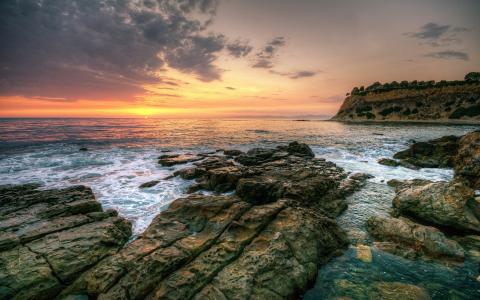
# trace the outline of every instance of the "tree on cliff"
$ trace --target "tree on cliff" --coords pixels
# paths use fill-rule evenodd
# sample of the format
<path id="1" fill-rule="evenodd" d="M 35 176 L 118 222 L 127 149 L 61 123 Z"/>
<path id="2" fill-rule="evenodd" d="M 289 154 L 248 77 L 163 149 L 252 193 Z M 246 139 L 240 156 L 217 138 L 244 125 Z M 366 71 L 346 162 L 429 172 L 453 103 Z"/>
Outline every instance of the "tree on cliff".
<path id="1" fill-rule="evenodd" d="M 471 72 L 467 74 L 466 74 L 464 79 L 466 80 L 464 81 L 480 81 L 480 72 Z"/>

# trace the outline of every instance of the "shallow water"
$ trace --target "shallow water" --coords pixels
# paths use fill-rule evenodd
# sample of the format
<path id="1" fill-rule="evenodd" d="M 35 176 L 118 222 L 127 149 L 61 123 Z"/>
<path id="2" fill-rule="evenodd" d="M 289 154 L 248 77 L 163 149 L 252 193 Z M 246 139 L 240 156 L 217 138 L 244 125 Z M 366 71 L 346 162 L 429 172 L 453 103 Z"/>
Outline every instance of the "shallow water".
<path id="1" fill-rule="evenodd" d="M 317 156 L 333 161 L 350 172 L 365 172 L 375 176 L 363 190 L 349 197 L 349 208 L 339 219 L 340 225 L 348 231 L 363 234 L 365 220 L 374 214 L 387 215 L 394 192 L 384 183 L 390 179 L 422 178 L 434 180 L 449 180 L 453 174 L 452 170 L 440 169 L 423 169 L 416 171 L 401 167 L 393 168 L 378 164 L 377 160 L 382 157 L 389 157 L 413 142 L 449 135 L 460 135 L 480 127 L 471 125 L 464 126 L 417 124 L 349 124 L 321 121 L 301 122 L 289 120 L 173 120 L 151 119 L 0 119 L 0 184 L 14 184 L 32 182 L 42 183 L 46 187 L 60 187 L 77 184 L 90 185 L 104 207 L 117 209 L 120 214 L 133 221 L 135 234 L 141 233 L 156 215 L 175 199 L 183 196 L 190 182 L 180 179 L 163 180 L 155 187 L 141 190 L 137 187 L 142 183 L 155 179 L 162 179 L 171 174 L 175 168 L 160 167 L 157 163 L 157 157 L 165 150 L 196 153 L 224 148 L 234 148 L 245 150 L 255 146 L 270 147 L 296 140 L 309 143 Z M 322 268 L 315 287 L 306 294 L 306 299 L 326 299 L 336 296 L 348 296 L 347 292 L 337 290 L 334 280 L 348 279 L 353 285 L 371 283 L 375 281 L 397 281 L 415 284 L 424 283 L 433 298 L 441 299 L 457 296 L 461 299 L 469 295 L 480 296 L 480 286 L 473 276 L 478 273 L 477 267 L 468 263 L 466 267 L 449 268 L 431 263 L 412 262 L 381 252 L 374 252 L 373 262 L 367 265 L 355 258 L 355 249 L 352 248 Z M 87 147 L 90 151 L 80 152 L 79 147 Z"/>

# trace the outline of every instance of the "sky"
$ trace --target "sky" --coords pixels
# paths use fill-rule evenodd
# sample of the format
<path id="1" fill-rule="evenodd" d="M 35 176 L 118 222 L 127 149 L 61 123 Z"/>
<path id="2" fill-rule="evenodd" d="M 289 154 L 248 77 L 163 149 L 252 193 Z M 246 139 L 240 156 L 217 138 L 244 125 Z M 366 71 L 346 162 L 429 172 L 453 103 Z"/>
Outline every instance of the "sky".
<path id="1" fill-rule="evenodd" d="M 408 80 L 461 80 L 467 72 L 480 71 L 480 1 L 476 0 L 291 0 L 69 0 L 1 0 L 0 8 L 0 117 L 154 117 L 177 118 L 242 118 L 259 117 L 326 118 L 335 114 L 348 92 L 355 86 L 368 85 L 376 81 L 385 82 Z"/>

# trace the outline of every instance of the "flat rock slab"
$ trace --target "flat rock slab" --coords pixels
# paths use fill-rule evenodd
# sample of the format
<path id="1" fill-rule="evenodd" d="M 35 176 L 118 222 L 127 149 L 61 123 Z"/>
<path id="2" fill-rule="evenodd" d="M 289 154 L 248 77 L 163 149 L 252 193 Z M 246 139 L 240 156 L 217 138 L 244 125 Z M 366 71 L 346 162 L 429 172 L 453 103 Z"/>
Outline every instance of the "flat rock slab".
<path id="1" fill-rule="evenodd" d="M 104 211 L 96 200 L 90 188 L 79 186 L 55 190 L 38 190 L 36 185 L 23 185 L 19 186 L 0 186 L 0 299 L 52 299 L 67 285 L 75 279 L 83 272 L 106 257 L 115 253 L 123 246 L 131 234 L 131 224 L 112 210 Z"/>
<path id="2" fill-rule="evenodd" d="M 345 236 L 334 221 L 308 209 L 288 206 L 287 201 L 281 200 L 261 205 L 253 205 L 235 196 L 216 196 L 193 195 L 175 200 L 167 210 L 158 215 L 142 235 L 117 254 L 107 258 L 85 273 L 63 292 L 61 296 L 74 295 L 85 295 L 99 299 L 243 299 L 248 296 L 265 299 L 277 299 L 290 298 L 304 290 L 315 277 L 320 265 L 345 244 Z"/>
<path id="3" fill-rule="evenodd" d="M 162 165 L 163 166 L 173 166 L 179 164 L 184 164 L 201 160 L 205 158 L 205 156 L 199 156 L 192 154 L 175 154 L 171 155 L 163 155 L 159 157 L 158 163 Z"/>

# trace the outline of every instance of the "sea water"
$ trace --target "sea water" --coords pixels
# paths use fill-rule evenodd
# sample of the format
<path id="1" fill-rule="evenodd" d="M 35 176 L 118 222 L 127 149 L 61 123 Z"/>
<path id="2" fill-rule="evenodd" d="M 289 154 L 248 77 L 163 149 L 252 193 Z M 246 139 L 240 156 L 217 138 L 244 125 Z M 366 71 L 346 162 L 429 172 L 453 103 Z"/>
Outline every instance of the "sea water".
<path id="1" fill-rule="evenodd" d="M 456 125 L 387 123 L 383 124 L 353 124 L 325 121 L 269 120 L 176 120 L 154 119 L 0 119 L 0 184 L 40 183 L 46 188 L 83 184 L 91 187 L 104 208 L 114 208 L 123 216 L 132 221 L 135 236 L 144 231 L 155 215 L 167 208 L 174 199 L 184 196 L 191 182 L 178 178 L 163 180 L 175 170 L 186 166 L 162 167 L 157 162 L 157 157 L 166 151 L 178 153 L 200 153 L 223 149 L 235 149 L 246 150 L 253 147 L 272 147 L 295 140 L 309 144 L 317 156 L 334 162 L 349 172 L 364 172 L 374 176 L 363 189 L 348 198 L 349 208 L 337 221 L 348 232 L 365 232 L 365 221 L 372 215 L 387 215 L 395 192 L 385 184 L 387 180 L 421 178 L 437 181 L 451 179 L 454 171 L 447 169 L 429 169 L 413 170 L 400 167 L 388 167 L 377 163 L 379 158 L 390 157 L 396 152 L 406 148 L 415 141 L 424 141 L 447 135 L 461 135 L 480 128 L 474 125 Z M 463 266 L 449 267 L 435 263 L 419 261 L 411 261 L 379 251 L 373 251 L 373 259 L 370 264 L 357 260 L 354 247 L 350 247 L 343 255 L 332 260 L 320 270 L 315 286 L 305 294 L 305 299 L 327 299 L 343 296 L 355 299 L 368 293 L 367 289 L 378 282 L 391 281 L 415 284 L 424 287 L 435 299 L 475 299 L 480 297 L 480 284 L 475 278 L 478 274 L 478 265 L 468 260 Z M 150 180 L 160 180 L 159 184 L 152 188 L 140 189 L 139 185 Z M 339 288 L 347 282 L 354 288 Z M 355 287 L 366 291 L 354 292 Z M 89 151 L 79 151 L 83 146 Z"/>

